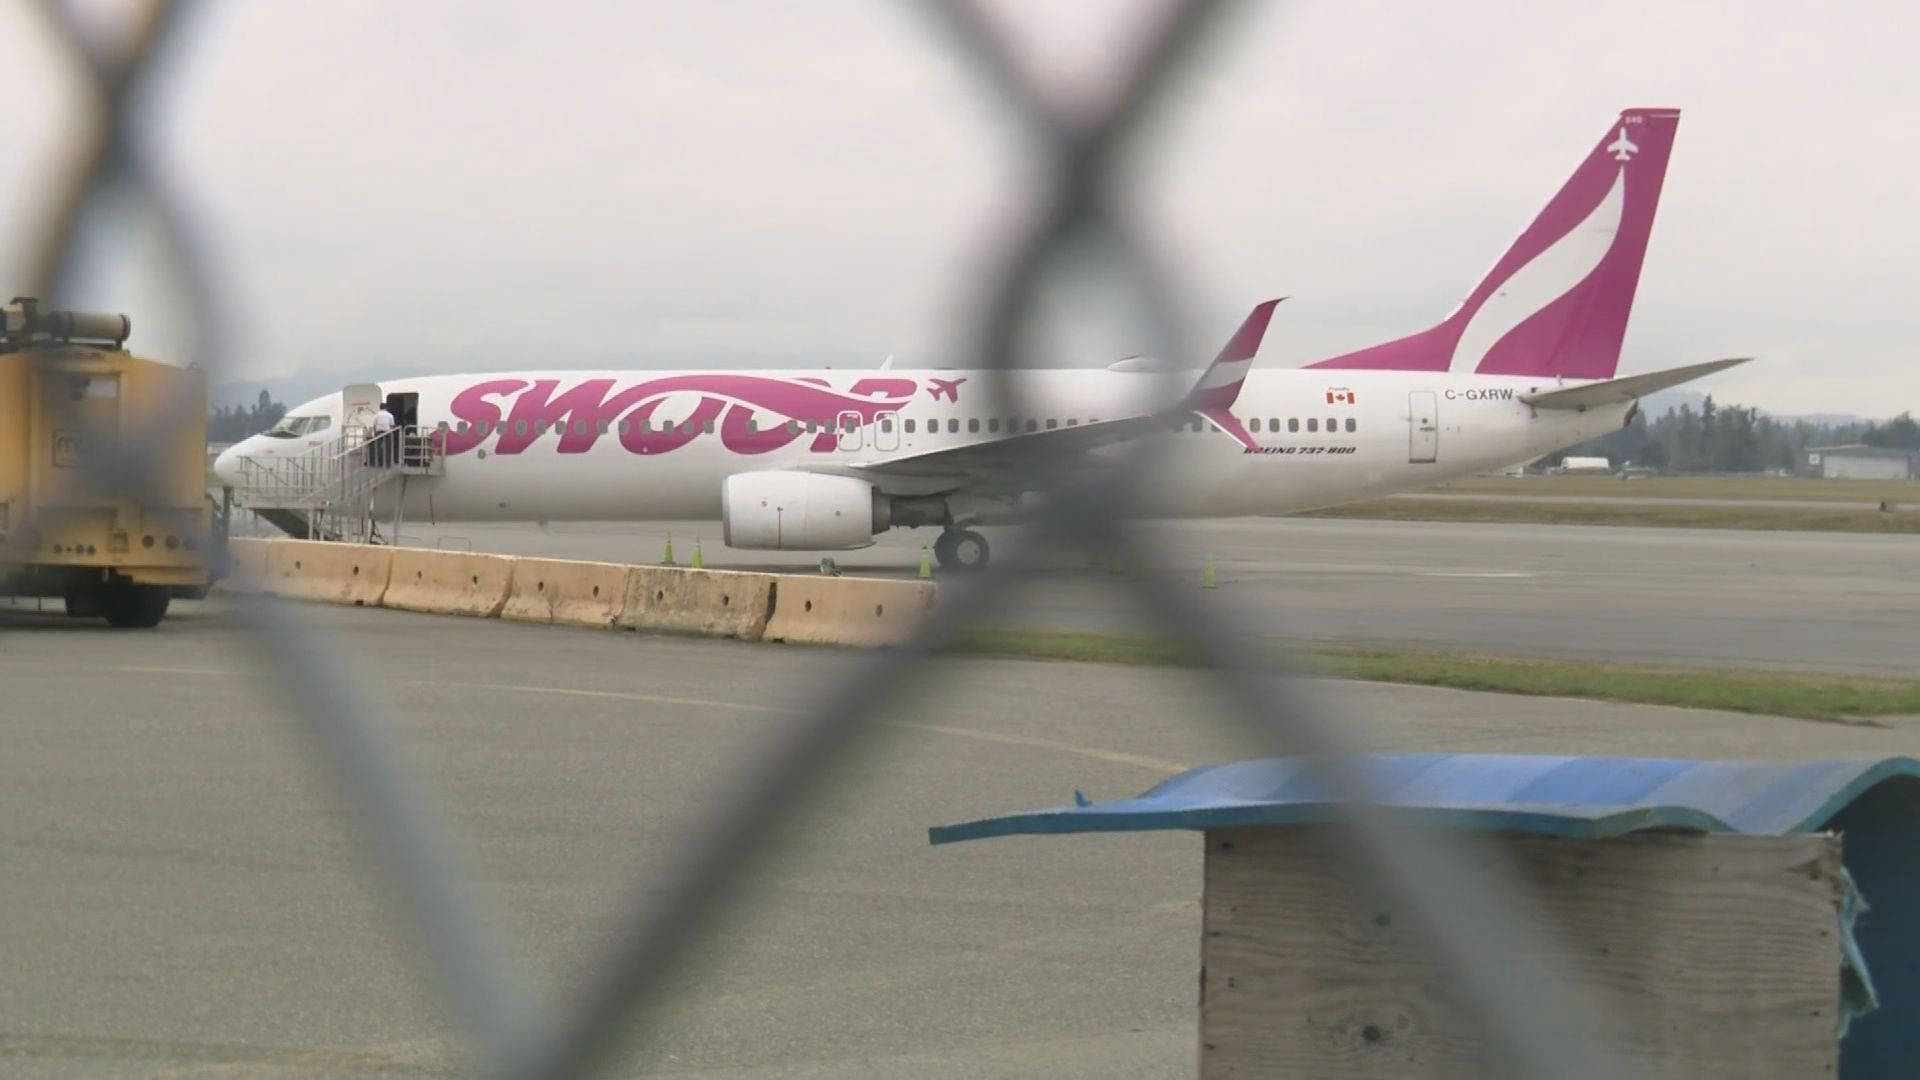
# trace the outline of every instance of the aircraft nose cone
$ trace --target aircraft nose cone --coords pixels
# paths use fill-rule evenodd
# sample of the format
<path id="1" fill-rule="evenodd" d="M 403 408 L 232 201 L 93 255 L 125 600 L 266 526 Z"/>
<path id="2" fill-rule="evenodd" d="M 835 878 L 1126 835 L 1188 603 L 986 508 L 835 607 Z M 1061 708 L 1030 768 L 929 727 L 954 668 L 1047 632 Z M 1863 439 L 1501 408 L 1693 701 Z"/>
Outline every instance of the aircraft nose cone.
<path id="1" fill-rule="evenodd" d="M 242 444 L 235 444 L 217 455 L 212 467 L 213 474 L 226 486 L 238 486 L 240 469 L 240 452 Z"/>

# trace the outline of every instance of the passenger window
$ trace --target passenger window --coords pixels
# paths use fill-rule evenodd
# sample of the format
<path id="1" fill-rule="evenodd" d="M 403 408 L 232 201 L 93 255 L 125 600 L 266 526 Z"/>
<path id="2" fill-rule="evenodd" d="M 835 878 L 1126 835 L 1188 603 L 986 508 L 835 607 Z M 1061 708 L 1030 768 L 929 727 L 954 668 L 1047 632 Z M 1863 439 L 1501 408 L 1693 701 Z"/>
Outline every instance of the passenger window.
<path id="1" fill-rule="evenodd" d="M 970 418 L 967 423 L 967 429 L 969 433 L 978 433 L 980 430 L 980 422 L 978 418 Z"/>
<path id="2" fill-rule="evenodd" d="M 947 423 L 947 429 L 949 433 L 958 433 L 959 429 L 959 423 L 958 419 L 949 419 Z"/>
<path id="3" fill-rule="evenodd" d="M 1256 433 L 1261 431 L 1261 419 L 1256 417 L 1250 420 L 1249 425 L 1250 430 Z"/>
<path id="4" fill-rule="evenodd" d="M 1318 432 L 1318 420 L 1315 418 L 1309 418 L 1307 421 L 1307 428 L 1308 432 Z"/>
<path id="5" fill-rule="evenodd" d="M 745 422 L 745 429 L 748 434 L 758 433 L 758 427 L 757 418 L 750 416 Z"/>
<path id="6" fill-rule="evenodd" d="M 883 415 L 880 419 L 880 430 L 884 433 L 891 433 L 893 430 L 893 423 L 891 415 Z"/>
<path id="7" fill-rule="evenodd" d="M 644 434 L 648 434 L 653 432 L 653 425 L 651 419 L 642 419 L 639 423 L 639 430 Z"/>
<path id="8" fill-rule="evenodd" d="M 786 430 L 789 435 L 797 435 L 800 431 L 801 426 L 799 421 L 790 419 L 786 424 Z"/>
<path id="9" fill-rule="evenodd" d="M 515 430 L 516 436 L 525 436 L 528 432 L 528 422 L 524 419 L 514 420 Z"/>
<path id="10" fill-rule="evenodd" d="M 1297 417 L 1288 419 L 1288 432 L 1297 433 L 1300 429 L 1300 423 Z"/>
<path id="11" fill-rule="evenodd" d="M 1030 418 L 1025 421 L 1025 430 L 1028 432 L 1035 432 L 1038 428 L 1038 424 L 1036 420 Z"/>
<path id="12" fill-rule="evenodd" d="M 1049 430 L 1057 429 L 1058 423 L 1057 419 L 1051 418 L 1046 419 L 1046 428 Z"/>
<path id="13" fill-rule="evenodd" d="M 988 422 L 988 431 L 991 433 L 997 433 L 1000 429 L 1000 420 L 997 418 L 990 418 Z"/>
<path id="14" fill-rule="evenodd" d="M 588 428 L 587 421 L 580 419 L 576 419 L 573 423 L 573 430 L 576 435 L 586 435 Z"/>
<path id="15" fill-rule="evenodd" d="M 466 435 L 469 431 L 469 423 L 463 420 L 458 423 L 456 428 L 456 432 L 461 435 Z"/>
<path id="16" fill-rule="evenodd" d="M 815 420 L 809 419 L 806 423 L 805 428 L 806 432 L 810 434 L 815 433 L 817 429 Z"/>
<path id="17" fill-rule="evenodd" d="M 1347 418 L 1345 421 L 1345 430 L 1350 433 L 1354 432 L 1356 429 L 1356 421 L 1352 418 Z"/>
<path id="18" fill-rule="evenodd" d="M 609 433 L 610 425 L 609 421 L 605 419 L 599 419 L 597 422 L 597 433 L 601 435 L 605 435 Z"/>
<path id="19" fill-rule="evenodd" d="M 705 434 L 713 434 L 715 430 L 715 421 L 711 419 L 704 422 L 703 429 Z"/>
<path id="20" fill-rule="evenodd" d="M 631 421 L 625 417 L 618 421 L 617 428 L 618 434 L 623 436 L 629 434 L 631 429 Z"/>
<path id="21" fill-rule="evenodd" d="M 916 420 L 909 418 L 904 421 L 904 432 L 908 434 L 915 434 L 916 426 Z"/>
<path id="22" fill-rule="evenodd" d="M 1070 418 L 1067 421 L 1067 427 L 1077 427 L 1079 423 L 1078 419 Z"/>

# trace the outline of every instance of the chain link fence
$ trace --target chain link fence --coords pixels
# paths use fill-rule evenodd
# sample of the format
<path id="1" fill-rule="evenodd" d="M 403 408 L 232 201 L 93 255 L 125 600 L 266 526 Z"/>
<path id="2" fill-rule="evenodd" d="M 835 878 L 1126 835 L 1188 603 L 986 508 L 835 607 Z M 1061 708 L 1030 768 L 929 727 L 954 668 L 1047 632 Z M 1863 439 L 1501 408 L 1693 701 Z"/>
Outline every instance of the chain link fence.
<path id="1" fill-rule="evenodd" d="M 837 685 L 725 787 L 703 832 L 678 855 L 665 892 L 628 913 L 620 936 L 570 1001 L 551 1001 L 526 981 L 494 939 L 443 821 L 389 743 L 380 705 L 343 666 L 326 637 L 272 599 L 237 599 L 235 607 L 347 798 L 417 939 L 478 1073 L 517 1079 L 594 1075 L 618 1064 L 622 1042 L 661 1001 L 668 974 L 706 928 L 789 806 L 872 728 L 875 719 L 959 633 L 1006 604 L 1035 566 L 1014 559 L 943 585 L 937 614 L 907 648 L 851 656 Z M 1482 1026 L 1505 1074 L 1565 1077 L 1626 1075 L 1607 1061 L 1606 1014 L 1524 906 L 1528 887 L 1442 836 L 1396 830 L 1376 803 L 1336 717 L 1305 712 L 1287 675 L 1250 649 L 1247 629 L 1198 607 L 1151 563 L 1128 523 L 1134 498 L 1128 464 L 1090 474 L 1073 458 L 1038 454 L 1026 460 L 1030 491 L 1047 495 L 1032 528 L 1048 539 L 1141 569 L 1129 585 L 1156 624 L 1188 640 L 1232 700 L 1232 723 L 1247 725 L 1274 754 L 1307 755 L 1346 807 L 1347 851 L 1383 901 L 1405 912 L 1451 973 L 1453 990 Z M 1187 67 L 1205 62 L 1204 40 L 1229 16 L 1231 5 L 1215 0 L 1170 3 L 1150 27 L 1117 90 L 1100 107 L 1072 115 L 1050 106 L 1002 30 L 973 3 L 928 1 L 920 5 L 928 31 L 967 59 L 981 86 L 1018 119 L 1047 172 L 1042 197 L 982 293 L 967 366 L 983 370 L 999 415 L 1030 415 L 1012 372 L 1031 364 L 1022 344 L 1038 315 L 1046 279 L 1076 254 L 1097 250 L 1135 288 L 1165 357 L 1189 339 L 1174 277 L 1115 207 L 1124 151 L 1150 137 L 1151 119 Z M 192 3 L 161 0 L 142 8 L 119 53 L 93 40 L 61 0 L 34 0 L 74 63 L 90 75 L 93 104 L 35 251 L 32 294 L 56 305 L 74 284 L 76 237 L 110 192 L 136 192 L 158 221 L 173 275 L 198 331 L 198 363 L 211 380 L 227 369 L 218 281 L 212 279 L 185 206 L 141 146 L 136 108 L 183 32 Z M 133 499 L 154 482 L 141 447 L 205 404 L 183 398 L 144 431 L 120 432 L 116 451 L 92 459 L 105 478 Z M 1587 1016 L 1591 1042 L 1569 1046 L 1565 1017 Z"/>

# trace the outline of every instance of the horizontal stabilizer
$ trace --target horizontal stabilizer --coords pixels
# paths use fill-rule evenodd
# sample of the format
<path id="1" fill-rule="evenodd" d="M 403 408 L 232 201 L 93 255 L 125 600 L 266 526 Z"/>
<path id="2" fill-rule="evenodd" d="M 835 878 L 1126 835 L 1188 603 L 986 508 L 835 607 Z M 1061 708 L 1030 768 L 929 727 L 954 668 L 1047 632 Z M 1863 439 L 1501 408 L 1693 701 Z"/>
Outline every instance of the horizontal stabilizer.
<path id="1" fill-rule="evenodd" d="M 1605 405 L 1627 403 L 1651 393 L 1678 385 L 1750 361 L 1751 357 L 1718 360 L 1661 371 L 1619 378 L 1567 388 L 1522 395 L 1519 399 L 1537 408 L 1550 409 L 1582 409 Z"/>

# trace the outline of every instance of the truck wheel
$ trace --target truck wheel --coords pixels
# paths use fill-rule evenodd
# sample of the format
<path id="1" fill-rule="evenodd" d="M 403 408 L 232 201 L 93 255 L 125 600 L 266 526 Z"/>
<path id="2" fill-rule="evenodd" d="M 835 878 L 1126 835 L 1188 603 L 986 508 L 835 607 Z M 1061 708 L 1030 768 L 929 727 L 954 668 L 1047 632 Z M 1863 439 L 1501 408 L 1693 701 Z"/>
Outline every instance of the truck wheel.
<path id="1" fill-rule="evenodd" d="M 118 587 L 108 594 L 105 604 L 105 616 L 109 625 L 118 628 L 150 628 L 161 622 L 169 607 L 171 599 L 170 591 L 164 586 L 135 586 Z"/>
<path id="2" fill-rule="evenodd" d="M 67 616 L 75 618 L 96 618 L 106 613 L 101 589 L 97 584 L 71 589 L 64 594 L 64 606 Z"/>

